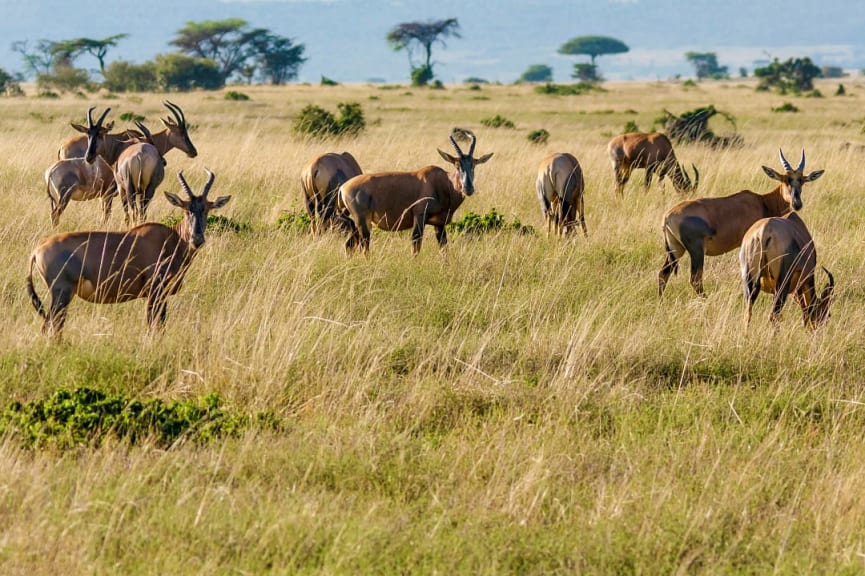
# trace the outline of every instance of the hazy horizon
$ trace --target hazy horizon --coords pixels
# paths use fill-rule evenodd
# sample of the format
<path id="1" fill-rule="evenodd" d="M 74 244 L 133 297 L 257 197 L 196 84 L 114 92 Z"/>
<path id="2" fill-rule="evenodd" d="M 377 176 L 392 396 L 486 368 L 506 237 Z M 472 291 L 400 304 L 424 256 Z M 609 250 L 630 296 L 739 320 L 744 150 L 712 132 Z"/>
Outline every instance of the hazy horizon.
<path id="1" fill-rule="evenodd" d="M 0 0 L 6 18 L 0 21 L 0 31 L 8 42 L 0 48 L 0 67 L 12 73 L 24 71 L 21 56 L 11 50 L 12 41 L 64 40 L 78 37 L 103 38 L 120 33 L 130 34 L 108 53 L 107 62 L 119 59 L 142 63 L 160 53 L 175 51 L 169 42 L 186 22 L 238 17 L 304 44 L 306 60 L 296 81 L 317 83 L 323 75 L 341 82 L 408 82 L 409 66 L 406 52 L 393 52 L 384 37 L 396 23 L 457 17 L 463 38 L 448 38 L 446 48 L 437 44 L 433 50 L 436 76 L 446 82 L 460 82 L 470 76 L 501 82 L 514 82 L 531 64 L 545 64 L 553 68 L 555 81 L 569 81 L 573 63 L 587 59 L 556 54 L 557 48 L 573 36 L 608 35 L 624 41 L 631 49 L 626 54 L 598 57 L 599 72 L 608 80 L 665 79 L 678 75 L 693 76 L 693 68 L 684 57 L 687 51 L 715 52 L 734 77 L 742 66 L 752 71 L 755 61 L 808 55 L 818 66 L 831 65 L 854 71 L 865 67 L 865 42 L 860 38 L 865 19 L 852 1 L 821 3 L 810 0 L 792 0 L 783 8 L 739 0 L 720 3 L 698 0 L 686 3 L 675 0 L 599 0 L 595 2 L 564 2 L 560 0 L 501 0 L 466 4 L 450 0 L 427 3 L 416 0 L 179 0 L 152 0 L 145 4 L 122 5 L 106 0 L 82 2 L 42 0 L 26 3 Z M 75 64 L 95 70 L 96 59 L 83 55 Z"/>

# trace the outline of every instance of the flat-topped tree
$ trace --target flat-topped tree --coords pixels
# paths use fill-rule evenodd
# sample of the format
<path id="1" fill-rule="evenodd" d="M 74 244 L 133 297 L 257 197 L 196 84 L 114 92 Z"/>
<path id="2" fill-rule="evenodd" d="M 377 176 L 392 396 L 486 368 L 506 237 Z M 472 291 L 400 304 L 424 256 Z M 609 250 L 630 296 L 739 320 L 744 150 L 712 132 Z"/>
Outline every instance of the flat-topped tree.
<path id="1" fill-rule="evenodd" d="M 601 55 L 625 53 L 629 51 L 629 47 L 619 39 L 603 36 L 584 36 L 572 38 L 559 48 L 558 53 L 566 55 L 588 55 L 591 59 L 590 70 L 588 75 L 584 64 L 576 63 L 573 77 L 597 81 L 602 78 L 597 74 L 596 57 Z"/>
<path id="2" fill-rule="evenodd" d="M 422 22 L 411 22 L 401 23 L 394 27 L 387 35 L 387 40 L 395 51 L 406 49 L 412 71 L 412 84 L 419 86 L 425 85 L 433 78 L 431 52 L 433 44 L 437 42 L 445 46 L 444 38 L 450 37 L 461 38 L 459 31 L 459 24 L 457 18 L 452 18 L 443 20 Z M 424 51 L 425 57 L 424 64 L 416 65 L 412 59 L 412 52 L 415 47 L 421 47 Z"/>

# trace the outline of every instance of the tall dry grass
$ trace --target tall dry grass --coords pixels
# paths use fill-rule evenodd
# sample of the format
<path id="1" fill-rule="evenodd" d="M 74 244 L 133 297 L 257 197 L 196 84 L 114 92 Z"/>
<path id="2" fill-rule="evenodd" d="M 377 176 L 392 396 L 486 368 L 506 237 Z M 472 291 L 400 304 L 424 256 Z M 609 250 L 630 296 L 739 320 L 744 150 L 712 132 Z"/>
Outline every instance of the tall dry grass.
<path id="1" fill-rule="evenodd" d="M 23 287 L 28 255 L 39 238 L 52 233 L 42 177 L 69 127 L 91 105 L 145 114 L 154 127 L 164 95 L 0 100 L 0 242 L 0 295 L 7 328 L 0 333 L 0 402 L 41 399 L 57 389 L 89 386 L 138 398 L 184 399 L 215 392 L 242 414 L 272 409 L 284 426 L 200 445 L 183 441 L 168 449 L 119 441 L 71 450 L 24 448 L 14 435 L 0 442 L 0 566 L 3 573 L 623 573 L 857 572 L 863 569 L 865 494 L 862 376 L 865 367 L 863 266 L 862 149 L 840 145 L 863 141 L 855 108 L 865 86 L 847 83 L 847 97 L 796 100 L 798 115 L 769 112 L 786 98 L 731 82 L 688 88 L 672 83 L 608 84 L 606 92 L 574 97 L 543 96 L 520 86 L 449 87 L 443 91 L 368 86 L 248 88 L 249 102 L 228 102 L 211 93 L 172 95 L 194 126 L 197 159 L 170 152 L 163 190 L 177 191 L 176 170 L 200 187 L 207 167 L 218 175 L 212 194 L 233 196 L 223 214 L 255 226 L 251 234 L 210 234 L 181 292 L 170 301 L 168 327 L 156 337 L 145 330 L 143 301 L 104 307 L 73 301 L 62 344 L 46 342 Z M 683 274 L 672 279 L 663 301 L 657 301 L 657 272 L 663 259 L 659 223 L 665 208 L 680 199 L 670 186 L 642 191 L 638 176 L 617 199 L 604 144 L 630 120 L 647 131 L 664 108 L 678 113 L 710 103 L 736 116 L 745 147 L 721 151 L 681 145 L 679 159 L 701 170 L 700 196 L 773 188 L 759 165 L 778 167 L 778 146 L 793 160 L 804 146 L 808 169 L 826 169 L 824 177 L 805 187 L 803 216 L 815 238 L 820 262 L 834 273 L 839 287 L 831 321 L 817 333 L 806 332 L 791 301 L 779 330 L 768 326 L 769 297 L 761 297 L 746 331 L 735 254 L 706 260 L 707 299 L 695 298 Z M 453 125 L 478 133 L 477 152 L 496 155 L 476 171 L 477 191 L 457 213 L 497 211 L 536 227 L 538 235 L 453 236 L 446 255 L 440 254 L 430 233 L 416 259 L 404 234 L 373 234 L 370 257 L 346 258 L 336 234 L 315 239 L 274 229 L 281 210 L 300 211 L 299 171 L 317 152 L 350 150 L 366 171 L 413 169 L 437 160 Z M 586 175 L 588 239 L 546 239 L 533 188 L 538 161 L 553 150 L 575 153 Z M 292 117 L 308 103 L 333 110 L 340 101 L 360 101 L 370 126 L 355 140 L 318 142 L 291 133 Z M 74 203 L 61 218 L 63 231 L 96 227 L 98 204 Z M 497 113 L 515 122 L 515 130 L 483 128 L 479 121 Z M 527 133 L 541 127 L 552 134 L 544 147 L 528 143 Z M 173 212 L 159 197 L 150 210 L 155 221 Z M 111 226 L 123 223 L 117 206 Z"/>

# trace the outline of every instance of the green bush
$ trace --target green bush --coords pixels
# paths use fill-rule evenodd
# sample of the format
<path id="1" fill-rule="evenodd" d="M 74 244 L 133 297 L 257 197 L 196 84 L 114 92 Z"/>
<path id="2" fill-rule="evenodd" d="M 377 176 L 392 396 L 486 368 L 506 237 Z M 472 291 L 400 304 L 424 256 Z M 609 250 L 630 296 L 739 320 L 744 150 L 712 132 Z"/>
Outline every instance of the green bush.
<path id="1" fill-rule="evenodd" d="M 23 91 L 18 82 L 10 75 L 4 69 L 0 68 L 0 94 L 7 96 L 23 96 Z"/>
<path id="2" fill-rule="evenodd" d="M 224 87 L 224 79 L 217 63 L 210 59 L 190 57 L 179 53 L 157 54 L 155 61 L 155 71 L 159 87 L 166 90 L 188 91 L 194 89 L 217 90 Z"/>
<path id="3" fill-rule="evenodd" d="M 532 143 L 541 145 L 547 143 L 550 135 L 548 131 L 542 128 L 543 129 L 534 130 L 529 133 L 527 138 Z"/>
<path id="4" fill-rule="evenodd" d="M 128 122 L 143 122 L 146 118 L 145 116 L 129 111 L 119 114 L 119 119 Z"/>
<path id="5" fill-rule="evenodd" d="M 37 87 L 41 90 L 55 89 L 64 92 L 73 92 L 83 89 L 92 90 L 93 86 L 90 81 L 88 71 L 77 68 L 67 64 L 61 64 L 55 66 L 50 73 L 37 75 Z"/>
<path id="6" fill-rule="evenodd" d="M 503 215 L 499 213 L 494 208 L 485 215 L 480 215 L 474 212 L 468 212 L 458 221 L 448 224 L 447 227 L 450 232 L 457 234 L 479 235 L 489 233 L 493 233 L 501 231 L 514 231 L 523 234 L 534 234 L 535 232 L 531 226 L 523 225 L 516 216 L 510 224 L 507 223 Z"/>
<path id="7" fill-rule="evenodd" d="M 777 113 L 792 113 L 799 112 L 799 108 L 789 102 L 784 102 L 783 104 L 777 107 L 772 108 L 771 111 Z"/>
<path id="8" fill-rule="evenodd" d="M 322 75 L 321 78 L 320 85 L 323 86 L 338 86 L 340 83 L 336 81 Z"/>
<path id="9" fill-rule="evenodd" d="M 16 437 L 25 447 L 36 448 L 44 447 L 69 448 L 82 445 L 100 445 L 106 438 L 115 438 L 136 444 L 150 440 L 162 447 L 167 447 L 182 438 L 202 443 L 228 436 L 237 436 L 254 422 L 247 416 L 229 412 L 223 408 L 219 394 L 209 394 L 197 400 L 186 400 L 166 402 L 160 399 L 134 400 L 119 394 L 113 395 L 91 388 L 82 387 L 72 390 L 60 389 L 47 398 L 26 403 L 11 402 L 0 415 L 0 436 Z M 254 423 L 277 429 L 279 425 L 273 413 L 261 413 L 255 416 Z"/>
<path id="10" fill-rule="evenodd" d="M 113 92 L 145 92 L 157 90 L 158 85 L 156 67 L 154 63 L 149 61 L 139 65 L 121 60 L 111 62 L 107 67 L 103 75 L 103 87 Z"/>
<path id="11" fill-rule="evenodd" d="M 361 133 L 365 128 L 365 120 L 360 103 L 338 103 L 339 117 L 335 116 L 328 111 L 315 105 L 309 105 L 302 109 L 294 124 L 294 131 L 299 134 L 323 138 L 342 135 L 355 136 Z"/>
<path id="12" fill-rule="evenodd" d="M 433 78 L 432 68 L 424 65 L 412 69 L 411 74 L 411 82 L 413 86 L 426 86 Z"/>
<path id="13" fill-rule="evenodd" d="M 515 129 L 515 124 L 511 121 L 497 114 L 495 116 L 483 119 L 480 121 L 483 126 L 494 128 L 498 128 L 502 127 L 510 129 Z"/>
<path id="14" fill-rule="evenodd" d="M 592 91 L 603 92 L 607 92 L 604 88 L 589 82 L 580 82 L 575 84 L 560 84 L 548 83 L 535 87 L 534 91 L 540 94 L 561 95 L 581 95 Z"/>
<path id="15" fill-rule="evenodd" d="M 225 93 L 224 98 L 225 100 L 234 101 L 247 101 L 251 99 L 247 94 L 232 90 L 230 90 Z"/>
<path id="16" fill-rule="evenodd" d="M 305 234 L 310 232 L 311 226 L 311 221 L 309 215 L 304 211 L 297 212 L 283 211 L 278 217 L 276 223 L 276 228 L 281 231 L 292 233 L 301 233 Z"/>
<path id="17" fill-rule="evenodd" d="M 229 232 L 238 234 L 242 234 L 252 232 L 253 228 L 251 224 L 244 222 L 239 222 L 229 217 L 216 214 L 212 214 L 208 216 L 206 229 L 208 232 L 219 233 Z M 170 215 L 161 221 L 162 224 L 169 227 L 175 227 L 180 221 L 182 216 Z"/>

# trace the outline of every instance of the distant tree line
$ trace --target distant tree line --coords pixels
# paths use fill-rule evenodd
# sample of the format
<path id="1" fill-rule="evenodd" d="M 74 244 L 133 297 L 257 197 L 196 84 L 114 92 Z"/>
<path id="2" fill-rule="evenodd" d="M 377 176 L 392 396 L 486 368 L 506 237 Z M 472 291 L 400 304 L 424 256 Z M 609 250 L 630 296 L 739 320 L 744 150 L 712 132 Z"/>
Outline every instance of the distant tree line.
<path id="1" fill-rule="evenodd" d="M 24 40 L 12 43 L 12 50 L 21 54 L 27 77 L 34 77 L 40 90 L 71 91 L 96 88 L 98 84 L 87 70 L 76 66 L 81 57 L 88 55 L 97 60 L 102 78 L 101 86 L 113 92 L 163 90 L 220 89 L 231 79 L 250 83 L 255 80 L 276 85 L 283 84 L 295 78 L 305 60 L 305 46 L 263 28 L 252 28 L 244 19 L 230 18 L 217 21 L 188 22 L 176 34 L 170 43 L 177 51 L 157 55 L 153 60 L 138 64 L 120 59 L 106 64 L 107 53 L 129 34 L 118 34 L 102 39 L 79 38 L 59 41 L 40 40 L 33 45 Z M 4 81 L 9 75 L 0 70 L 0 88 L 8 92 Z"/>

